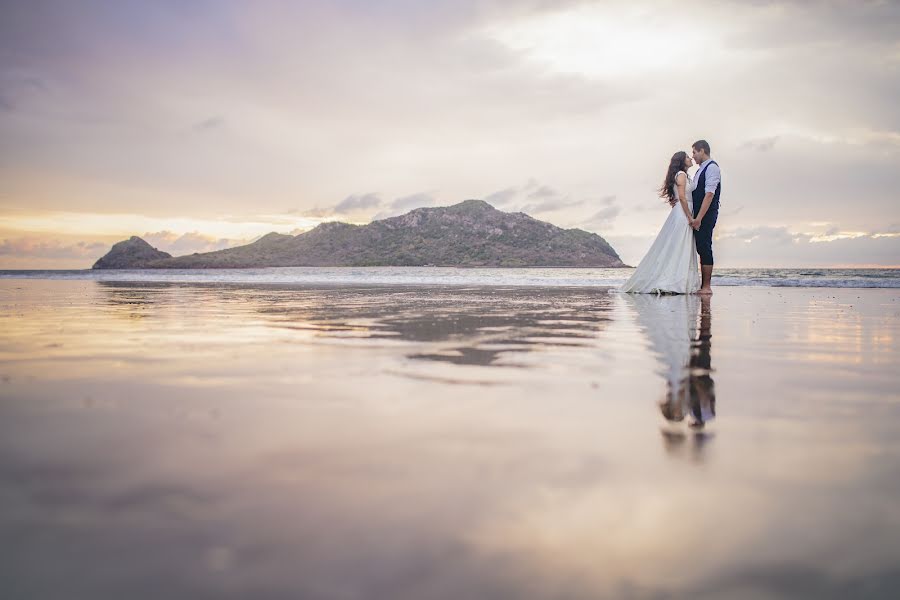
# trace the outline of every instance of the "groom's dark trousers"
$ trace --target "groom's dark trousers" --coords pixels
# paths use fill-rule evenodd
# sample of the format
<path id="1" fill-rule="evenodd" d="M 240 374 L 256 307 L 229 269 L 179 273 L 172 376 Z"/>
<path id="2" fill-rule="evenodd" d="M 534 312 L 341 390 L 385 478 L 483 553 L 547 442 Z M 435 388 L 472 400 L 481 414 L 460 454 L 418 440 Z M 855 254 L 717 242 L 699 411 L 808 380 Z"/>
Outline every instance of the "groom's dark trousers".
<path id="1" fill-rule="evenodd" d="M 696 249 L 699 255 L 701 265 L 713 265 L 712 237 L 718 214 L 720 193 L 721 193 L 721 181 L 715 188 L 714 196 L 706 213 L 701 221 L 700 227 L 694 233 Z M 696 188 L 692 193 L 693 209 L 694 218 L 698 216 L 705 194 L 706 170 L 710 164 L 718 164 L 711 160 L 700 173 Z"/>

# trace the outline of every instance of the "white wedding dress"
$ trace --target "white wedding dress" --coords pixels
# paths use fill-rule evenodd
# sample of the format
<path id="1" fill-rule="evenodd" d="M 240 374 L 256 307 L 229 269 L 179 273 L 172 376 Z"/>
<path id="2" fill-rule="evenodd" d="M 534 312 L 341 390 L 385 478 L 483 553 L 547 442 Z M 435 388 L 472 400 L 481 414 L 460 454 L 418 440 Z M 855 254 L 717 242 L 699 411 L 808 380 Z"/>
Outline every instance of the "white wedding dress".
<path id="1" fill-rule="evenodd" d="M 620 291 L 634 293 L 667 293 L 690 294 L 698 291 L 701 283 L 698 267 L 698 256 L 695 248 L 694 233 L 682 208 L 680 202 L 676 202 L 649 250 L 627 282 L 620 287 Z M 696 187 L 696 183 L 688 175 L 686 187 L 688 209 L 692 211 L 692 192 Z M 677 184 L 674 189 L 676 200 L 678 197 Z"/>

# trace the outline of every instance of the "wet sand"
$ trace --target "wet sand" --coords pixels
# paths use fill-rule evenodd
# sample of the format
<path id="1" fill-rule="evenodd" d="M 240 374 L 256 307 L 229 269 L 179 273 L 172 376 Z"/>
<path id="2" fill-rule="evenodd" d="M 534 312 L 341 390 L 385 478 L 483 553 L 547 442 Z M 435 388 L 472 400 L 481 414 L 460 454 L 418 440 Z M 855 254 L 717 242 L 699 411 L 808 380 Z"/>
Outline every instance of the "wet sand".
<path id="1" fill-rule="evenodd" d="M 889 598 L 900 588 L 900 292 L 874 289 L 718 288 L 709 303 L 697 297 L 622 296 L 601 288 L 445 287 L 315 287 L 164 284 L 0 279 L 0 597 L 35 598 L 574 599 L 619 598 Z"/>

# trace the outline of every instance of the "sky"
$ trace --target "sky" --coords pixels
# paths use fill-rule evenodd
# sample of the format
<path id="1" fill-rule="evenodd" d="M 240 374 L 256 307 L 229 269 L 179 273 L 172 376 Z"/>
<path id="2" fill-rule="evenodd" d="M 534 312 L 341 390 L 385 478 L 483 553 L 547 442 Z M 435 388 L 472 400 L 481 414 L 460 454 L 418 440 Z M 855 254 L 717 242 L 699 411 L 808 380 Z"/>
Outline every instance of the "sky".
<path id="1" fill-rule="evenodd" d="M 900 1 L 599 2 L 519 0 L 333 0 L 327 1 L 135 0 L 0 0 L 0 269 L 87 268 L 115 242 L 135 234 L 175 256 L 244 244 L 270 231 L 296 234 L 331 219 L 362 224 L 425 206 L 448 206 L 474 197 L 564 227 L 575 227 L 602 234 L 629 264 L 637 264 L 667 216 L 668 207 L 656 194 L 671 155 L 705 138 L 721 168 L 723 189 L 715 243 L 717 265 L 725 267 L 899 266 L 900 249 Z"/>

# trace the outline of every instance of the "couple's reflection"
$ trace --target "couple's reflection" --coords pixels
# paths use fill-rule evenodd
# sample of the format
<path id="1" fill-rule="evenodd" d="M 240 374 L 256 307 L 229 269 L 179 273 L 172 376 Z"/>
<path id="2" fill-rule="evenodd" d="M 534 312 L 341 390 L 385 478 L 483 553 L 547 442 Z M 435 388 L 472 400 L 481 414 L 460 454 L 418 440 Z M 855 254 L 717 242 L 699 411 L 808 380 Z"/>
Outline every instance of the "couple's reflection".
<path id="1" fill-rule="evenodd" d="M 636 310 L 638 324 L 645 334 L 651 350 L 656 356 L 661 367 L 658 373 L 666 378 L 666 394 L 658 406 L 668 425 L 662 431 L 666 449 L 674 453 L 680 452 L 688 437 L 682 427 L 684 422 L 692 433 L 691 439 L 695 450 L 699 452 L 711 436 L 705 432 L 707 424 L 716 417 L 716 400 L 711 361 L 711 298 L 707 296 L 687 295 L 671 295 L 661 296 L 628 294 L 629 301 Z"/>
<path id="2" fill-rule="evenodd" d="M 689 324 L 695 324 L 694 329 L 689 331 L 690 339 L 689 346 L 690 350 L 687 364 L 682 366 L 682 373 L 675 383 L 670 379 L 667 383 L 667 391 L 665 399 L 659 406 L 664 417 L 671 422 L 682 422 L 687 415 L 690 428 L 703 429 L 707 422 L 715 418 L 715 397 L 714 382 L 711 376 L 711 328 L 710 298 L 701 296 L 698 303 L 698 297 L 689 297 L 687 314 Z M 699 308 L 699 321 L 696 317 Z"/>

